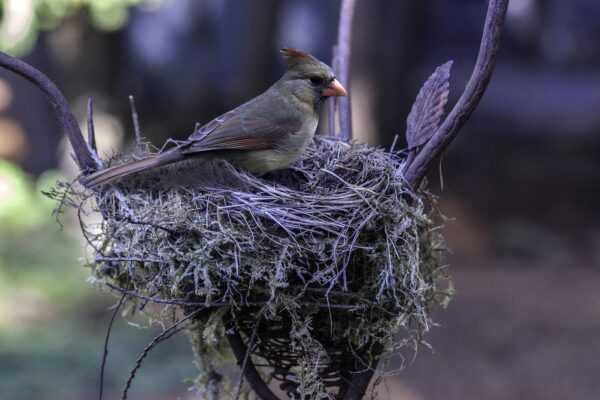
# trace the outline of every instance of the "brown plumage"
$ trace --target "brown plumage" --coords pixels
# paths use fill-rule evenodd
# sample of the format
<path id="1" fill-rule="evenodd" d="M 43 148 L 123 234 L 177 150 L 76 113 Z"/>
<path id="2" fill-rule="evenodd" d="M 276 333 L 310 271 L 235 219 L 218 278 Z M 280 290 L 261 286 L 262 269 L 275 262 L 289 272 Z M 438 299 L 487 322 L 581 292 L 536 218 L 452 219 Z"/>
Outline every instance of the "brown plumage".
<path id="1" fill-rule="evenodd" d="M 288 63 L 288 68 L 284 75 L 264 93 L 207 123 L 189 137 L 187 141 L 174 148 L 152 157 L 108 168 L 91 174 L 80 179 L 81 183 L 87 187 L 102 185 L 131 174 L 196 157 L 213 158 L 223 158 L 253 173 L 260 174 L 285 167 L 297 159 L 306 148 L 316 130 L 321 106 L 328 96 L 346 96 L 346 91 L 336 79 L 330 67 L 307 53 L 291 48 L 284 48 L 280 51 Z"/>

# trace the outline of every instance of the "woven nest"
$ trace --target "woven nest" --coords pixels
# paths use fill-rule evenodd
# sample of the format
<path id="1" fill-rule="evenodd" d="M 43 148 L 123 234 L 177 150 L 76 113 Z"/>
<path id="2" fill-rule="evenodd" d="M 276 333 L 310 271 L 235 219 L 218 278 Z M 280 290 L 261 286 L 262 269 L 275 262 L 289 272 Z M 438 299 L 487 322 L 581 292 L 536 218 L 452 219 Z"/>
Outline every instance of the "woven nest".
<path id="1" fill-rule="evenodd" d="M 439 262 L 441 238 L 429 213 L 431 201 L 423 192 L 416 196 L 403 185 L 401 156 L 367 146 L 320 138 L 312 143 L 301 160 L 288 169 L 257 178 L 223 162 L 182 164 L 134 176 L 92 193 L 75 185 L 65 185 L 53 194 L 85 214 L 100 213 L 103 221 L 99 224 L 81 223 L 96 258 L 90 264 L 94 278 L 128 295 L 129 302 L 158 301 L 184 315 L 199 311 L 188 325 L 201 374 L 196 381 L 203 397 L 227 398 L 235 391 L 219 374 L 219 368 L 232 362 L 225 337 L 227 330 L 235 329 L 252 350 L 252 359 L 266 377 L 281 380 L 281 387 L 292 397 L 305 399 L 332 398 L 342 395 L 349 375 L 379 357 L 388 360 L 404 346 L 416 348 L 429 325 L 432 306 L 448 302 L 451 290 Z M 138 145 L 136 157 L 146 155 L 151 151 Z M 389 363 L 379 361 L 380 376 Z"/>

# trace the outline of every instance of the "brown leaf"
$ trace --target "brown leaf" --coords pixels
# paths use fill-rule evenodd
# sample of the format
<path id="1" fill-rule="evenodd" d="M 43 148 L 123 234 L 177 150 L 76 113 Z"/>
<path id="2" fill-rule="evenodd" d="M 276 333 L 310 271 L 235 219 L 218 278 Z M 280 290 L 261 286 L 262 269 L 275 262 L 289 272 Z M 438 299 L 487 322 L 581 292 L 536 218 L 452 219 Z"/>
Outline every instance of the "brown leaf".
<path id="1" fill-rule="evenodd" d="M 427 80 L 419 92 L 413 105 L 410 113 L 407 119 L 407 128 L 406 137 L 408 145 L 408 149 L 413 149 L 421 146 L 429 141 L 439 126 L 444 112 L 444 107 L 448 100 L 450 71 L 453 61 L 448 62 L 436 68 L 434 72 Z"/>

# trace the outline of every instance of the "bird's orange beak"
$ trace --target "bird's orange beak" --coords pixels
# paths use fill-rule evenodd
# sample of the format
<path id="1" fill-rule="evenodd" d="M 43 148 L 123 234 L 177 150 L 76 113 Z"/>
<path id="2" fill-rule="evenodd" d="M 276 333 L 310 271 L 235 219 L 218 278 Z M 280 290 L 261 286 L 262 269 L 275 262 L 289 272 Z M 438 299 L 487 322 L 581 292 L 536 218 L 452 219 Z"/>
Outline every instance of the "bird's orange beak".
<path id="1" fill-rule="evenodd" d="M 323 90 L 322 92 L 322 96 L 326 97 L 339 96 L 347 96 L 347 92 L 346 90 L 337 79 L 335 79 L 327 85 Z"/>

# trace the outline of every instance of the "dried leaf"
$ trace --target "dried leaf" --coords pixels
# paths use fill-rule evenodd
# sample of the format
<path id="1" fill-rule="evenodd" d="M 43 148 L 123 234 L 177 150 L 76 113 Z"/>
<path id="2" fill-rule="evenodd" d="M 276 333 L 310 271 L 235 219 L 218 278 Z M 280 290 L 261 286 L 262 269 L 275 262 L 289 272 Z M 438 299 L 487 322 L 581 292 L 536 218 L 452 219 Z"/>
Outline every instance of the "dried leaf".
<path id="1" fill-rule="evenodd" d="M 410 113 L 407 119 L 407 128 L 406 137 L 409 150 L 423 145 L 429 141 L 439 126 L 444 112 L 444 107 L 448 100 L 450 71 L 453 61 L 448 62 L 436 68 L 434 72 L 427 80 L 419 92 L 413 105 Z"/>

